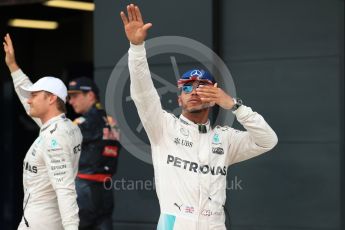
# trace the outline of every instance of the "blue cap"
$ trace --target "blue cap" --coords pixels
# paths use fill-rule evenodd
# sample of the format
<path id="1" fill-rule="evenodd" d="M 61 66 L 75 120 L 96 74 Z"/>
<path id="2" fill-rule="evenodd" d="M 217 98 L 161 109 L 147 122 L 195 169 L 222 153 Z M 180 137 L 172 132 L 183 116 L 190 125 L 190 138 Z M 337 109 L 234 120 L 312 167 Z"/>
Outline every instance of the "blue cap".
<path id="1" fill-rule="evenodd" d="M 81 78 L 77 78 L 69 82 L 68 89 L 68 93 L 72 93 L 83 92 L 93 91 L 97 96 L 99 92 L 99 91 L 98 87 L 92 79 L 85 77 L 79 77 Z"/>
<path id="2" fill-rule="evenodd" d="M 216 82 L 213 76 L 207 71 L 200 69 L 193 69 L 184 73 L 178 81 L 178 86 L 179 88 L 186 84 L 186 83 L 198 80 L 198 81 L 202 81 L 206 82 L 210 84 L 214 84 Z"/>

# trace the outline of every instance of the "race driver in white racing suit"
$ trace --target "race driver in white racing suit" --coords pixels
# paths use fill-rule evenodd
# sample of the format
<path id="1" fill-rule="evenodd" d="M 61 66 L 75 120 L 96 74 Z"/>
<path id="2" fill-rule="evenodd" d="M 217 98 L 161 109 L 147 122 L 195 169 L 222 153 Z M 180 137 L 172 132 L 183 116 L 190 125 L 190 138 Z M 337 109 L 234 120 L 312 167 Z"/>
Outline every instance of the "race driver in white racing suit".
<path id="1" fill-rule="evenodd" d="M 26 154 L 23 164 L 23 185 L 24 189 L 23 216 L 18 228 L 20 230 L 30 229 L 35 230 L 77 230 L 79 223 L 77 199 L 75 187 L 75 178 L 78 171 L 78 162 L 80 155 L 82 136 L 79 127 L 71 122 L 64 114 L 67 94 L 67 89 L 63 82 L 59 79 L 54 77 L 44 77 L 39 79 L 34 85 L 16 64 L 12 42 L 10 36 L 7 34 L 4 39 L 4 48 L 6 55 L 5 61 L 11 73 L 13 79 L 15 90 L 26 111 L 40 127 L 39 135 Z"/>
<path id="2" fill-rule="evenodd" d="M 138 7 L 132 4 L 127 7 L 127 15 L 121 11 L 121 15 L 127 37 L 130 42 L 129 57 L 129 67 L 131 83 L 131 96 L 136 106 L 141 120 L 149 138 L 151 145 L 157 195 L 159 200 L 161 213 L 157 230 L 222 230 L 226 229 L 225 224 L 224 206 L 226 198 L 226 179 L 227 169 L 229 165 L 252 158 L 270 150 L 276 145 L 278 140 L 276 134 L 266 122 L 263 117 L 227 94 L 222 89 L 218 88 L 212 76 L 208 72 L 198 69 L 191 70 L 182 75 L 178 83 L 181 92 L 178 101 L 183 110 L 179 118 L 162 109 L 160 99 L 152 81 L 147 61 L 144 40 L 151 23 L 144 24 Z M 217 126 L 212 128 L 208 119 L 209 108 L 216 103 L 224 109 L 232 109 L 237 119 L 247 131 L 239 131 L 227 126 Z"/>

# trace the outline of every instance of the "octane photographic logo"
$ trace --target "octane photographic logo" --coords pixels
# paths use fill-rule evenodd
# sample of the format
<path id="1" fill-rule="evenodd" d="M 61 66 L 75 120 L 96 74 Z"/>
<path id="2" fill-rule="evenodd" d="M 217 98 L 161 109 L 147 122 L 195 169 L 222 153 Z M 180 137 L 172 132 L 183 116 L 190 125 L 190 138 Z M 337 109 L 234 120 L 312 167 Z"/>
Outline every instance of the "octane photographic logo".
<path id="1" fill-rule="evenodd" d="M 188 38 L 176 36 L 162 36 L 145 41 L 146 50 L 152 78 L 162 103 L 163 109 L 177 116 L 182 112 L 177 103 L 177 97 L 179 93 L 176 83 L 180 76 L 180 70 L 190 66 L 190 69 L 202 67 L 213 75 L 221 88 L 226 92 L 236 98 L 236 89 L 230 72 L 225 64 L 211 49 L 199 42 Z M 127 151 L 137 158 L 147 163 L 152 164 L 151 149 L 144 130 L 137 114 L 137 111 L 131 98 L 129 88 L 130 83 L 128 65 L 128 54 L 125 54 L 116 65 L 112 72 L 107 84 L 105 102 L 107 113 L 116 118 L 118 122 L 121 132 L 121 144 Z M 225 125 L 231 126 L 234 120 L 234 116 L 230 110 L 219 109 L 218 113 L 213 117 L 214 124 Z M 154 64 L 150 63 L 151 60 L 156 60 Z M 169 78 L 169 74 L 176 76 Z"/>

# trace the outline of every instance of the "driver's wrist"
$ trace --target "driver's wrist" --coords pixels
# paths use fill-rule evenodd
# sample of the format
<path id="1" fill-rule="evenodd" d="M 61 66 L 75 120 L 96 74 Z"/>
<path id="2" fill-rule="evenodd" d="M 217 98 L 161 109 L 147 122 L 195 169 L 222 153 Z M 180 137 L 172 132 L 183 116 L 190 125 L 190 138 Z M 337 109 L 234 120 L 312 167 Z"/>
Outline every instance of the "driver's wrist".
<path id="1" fill-rule="evenodd" d="M 233 99 L 231 96 L 229 101 L 228 99 L 228 105 L 229 103 L 228 109 L 232 109 L 234 107 L 235 103 L 234 97 Z"/>
<path id="2" fill-rule="evenodd" d="M 16 62 L 9 64 L 8 67 L 11 73 L 12 73 L 18 70 L 19 68 L 19 67 Z"/>
<path id="3" fill-rule="evenodd" d="M 145 42 L 141 43 L 143 44 L 137 45 L 136 45 L 132 43 L 130 43 L 130 50 L 133 52 L 137 52 L 135 53 L 142 52 L 145 50 Z"/>
<path id="4" fill-rule="evenodd" d="M 143 44 L 144 42 L 145 41 L 137 42 L 130 41 L 131 44 L 136 45 L 138 46 Z"/>

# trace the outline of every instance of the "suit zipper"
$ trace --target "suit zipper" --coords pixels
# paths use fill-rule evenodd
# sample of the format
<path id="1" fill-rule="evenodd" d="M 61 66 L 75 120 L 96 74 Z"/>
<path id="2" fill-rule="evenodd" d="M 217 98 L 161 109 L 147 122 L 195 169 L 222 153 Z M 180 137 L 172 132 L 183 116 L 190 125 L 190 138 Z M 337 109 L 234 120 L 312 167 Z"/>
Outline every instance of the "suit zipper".
<path id="1" fill-rule="evenodd" d="M 23 218 L 26 226 L 29 227 L 29 224 L 25 216 L 25 210 L 29 200 L 31 194 L 29 192 L 29 195 L 24 206 L 23 211 Z"/>

